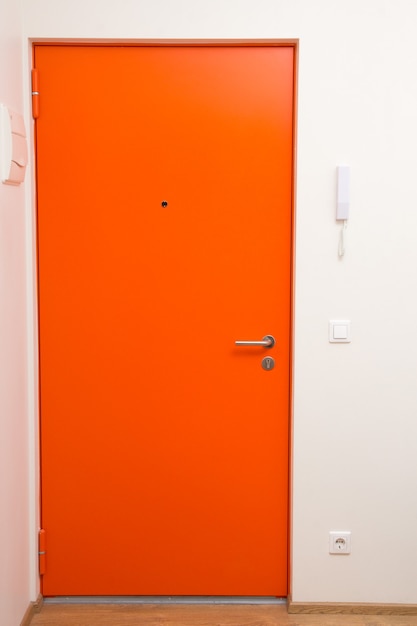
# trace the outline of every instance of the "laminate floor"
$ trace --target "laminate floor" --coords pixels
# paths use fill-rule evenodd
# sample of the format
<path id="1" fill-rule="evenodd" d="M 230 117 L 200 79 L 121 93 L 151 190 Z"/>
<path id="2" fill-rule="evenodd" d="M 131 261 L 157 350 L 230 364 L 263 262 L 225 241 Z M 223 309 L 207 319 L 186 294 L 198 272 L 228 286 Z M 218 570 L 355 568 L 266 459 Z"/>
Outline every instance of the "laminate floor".
<path id="1" fill-rule="evenodd" d="M 53 605 L 44 604 L 40 612 L 33 617 L 31 626 L 229 626 L 417 626 L 417 616 L 363 615 L 289 615 L 285 605 L 258 606 L 254 605 L 239 606 L 211 605 L 186 606 L 181 605 Z"/>

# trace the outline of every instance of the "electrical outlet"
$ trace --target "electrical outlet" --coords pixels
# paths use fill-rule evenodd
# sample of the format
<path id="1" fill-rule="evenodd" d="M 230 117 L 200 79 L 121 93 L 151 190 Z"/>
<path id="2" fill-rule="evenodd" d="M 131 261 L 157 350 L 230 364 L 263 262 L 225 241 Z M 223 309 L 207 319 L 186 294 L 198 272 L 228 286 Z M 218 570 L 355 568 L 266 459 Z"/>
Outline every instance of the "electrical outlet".
<path id="1" fill-rule="evenodd" d="M 351 554 L 351 531 L 331 531 L 329 534 L 329 554 Z"/>

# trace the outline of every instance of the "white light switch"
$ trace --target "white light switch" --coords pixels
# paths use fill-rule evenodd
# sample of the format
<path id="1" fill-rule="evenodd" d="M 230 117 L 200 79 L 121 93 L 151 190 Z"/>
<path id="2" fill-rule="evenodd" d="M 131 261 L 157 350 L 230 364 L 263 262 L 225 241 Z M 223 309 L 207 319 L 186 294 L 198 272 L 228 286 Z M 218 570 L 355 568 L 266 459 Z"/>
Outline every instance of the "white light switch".
<path id="1" fill-rule="evenodd" d="M 347 343 L 351 341 L 350 334 L 350 320 L 329 320 L 329 342 L 334 342 Z"/>
<path id="2" fill-rule="evenodd" d="M 333 338 L 336 339 L 347 339 L 348 333 L 346 324 L 335 324 L 333 327 Z"/>

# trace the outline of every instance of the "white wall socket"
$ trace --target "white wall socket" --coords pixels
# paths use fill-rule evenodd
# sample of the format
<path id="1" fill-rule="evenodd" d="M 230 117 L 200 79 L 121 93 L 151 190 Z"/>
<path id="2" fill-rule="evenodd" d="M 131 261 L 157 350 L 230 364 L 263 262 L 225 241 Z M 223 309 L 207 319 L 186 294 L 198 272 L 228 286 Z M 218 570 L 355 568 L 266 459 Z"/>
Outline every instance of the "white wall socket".
<path id="1" fill-rule="evenodd" d="M 329 534 L 329 554 L 351 554 L 351 531 L 331 531 Z"/>

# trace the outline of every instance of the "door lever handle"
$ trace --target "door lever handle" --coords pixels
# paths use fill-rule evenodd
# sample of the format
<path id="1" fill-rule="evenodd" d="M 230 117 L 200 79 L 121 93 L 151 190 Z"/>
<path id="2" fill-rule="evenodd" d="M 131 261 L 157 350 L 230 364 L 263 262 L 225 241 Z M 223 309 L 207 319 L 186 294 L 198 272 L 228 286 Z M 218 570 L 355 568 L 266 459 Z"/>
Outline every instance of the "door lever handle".
<path id="1" fill-rule="evenodd" d="M 262 340 L 257 341 L 253 341 L 239 340 L 235 341 L 235 345 L 238 346 L 259 346 L 268 348 L 272 348 L 275 344 L 275 338 L 271 335 L 267 335 L 262 338 Z"/>

